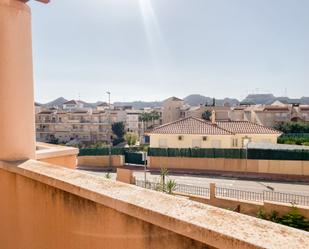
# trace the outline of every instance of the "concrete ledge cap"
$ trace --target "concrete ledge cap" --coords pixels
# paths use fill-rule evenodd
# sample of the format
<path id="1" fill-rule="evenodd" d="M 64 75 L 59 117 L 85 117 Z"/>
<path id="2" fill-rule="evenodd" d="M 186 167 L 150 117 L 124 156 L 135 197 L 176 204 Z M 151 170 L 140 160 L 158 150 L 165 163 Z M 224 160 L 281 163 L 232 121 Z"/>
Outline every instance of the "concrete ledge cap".
<path id="1" fill-rule="evenodd" d="M 71 147 L 62 146 L 49 144 L 37 142 L 36 145 L 37 148 L 36 153 L 36 158 L 37 160 L 42 159 L 58 157 L 65 156 L 76 155 L 80 152 L 79 151 L 77 148 Z"/>
<path id="2" fill-rule="evenodd" d="M 258 248 L 287 249 L 295 248 L 302 249 L 309 249 L 309 233 L 259 219 L 218 208 L 157 192 L 118 182 L 57 166 L 32 160 L 22 163 L 13 165 L 8 163 L 0 162 L 0 169 L 8 171 L 34 180 L 68 192 L 73 194 L 90 200 L 123 213 L 166 229 L 204 243 L 217 248 L 240 249 Z"/>

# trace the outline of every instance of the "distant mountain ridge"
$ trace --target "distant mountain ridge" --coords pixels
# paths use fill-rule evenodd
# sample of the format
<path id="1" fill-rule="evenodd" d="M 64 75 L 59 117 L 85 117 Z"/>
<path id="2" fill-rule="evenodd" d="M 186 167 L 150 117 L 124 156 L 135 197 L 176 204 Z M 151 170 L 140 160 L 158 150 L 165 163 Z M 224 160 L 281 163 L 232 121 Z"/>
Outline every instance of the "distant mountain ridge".
<path id="1" fill-rule="evenodd" d="M 287 97 L 276 97 L 272 94 L 249 94 L 245 99 L 240 102 L 242 103 L 261 104 L 270 104 L 277 100 L 282 102 L 291 104 L 296 103 L 308 105 L 309 103 L 309 97 L 303 97 L 294 99 Z"/>
<path id="2" fill-rule="evenodd" d="M 184 98 L 184 101 L 188 104 L 192 106 L 205 105 L 212 105 L 214 101 L 214 99 L 210 97 L 208 97 L 201 95 L 197 94 L 193 94 Z M 231 106 L 235 106 L 239 105 L 239 100 L 232 98 L 226 98 L 222 99 L 215 99 L 215 104 L 218 106 L 228 105 Z"/>
<path id="3" fill-rule="evenodd" d="M 237 106 L 240 104 L 270 104 L 277 100 L 286 103 L 297 103 L 309 105 L 309 97 L 302 97 L 298 99 L 294 99 L 287 97 L 276 97 L 272 94 L 249 94 L 244 100 L 240 101 L 235 98 L 214 99 L 217 106 L 229 105 L 230 106 Z M 135 109 L 151 108 L 158 107 L 162 106 L 163 101 L 149 101 L 151 102 L 143 101 L 135 101 L 131 102 L 115 102 L 113 106 L 131 106 Z M 199 94 L 192 94 L 182 99 L 187 103 L 192 106 L 205 105 L 213 105 L 213 98 L 204 96 Z M 43 107 L 49 108 L 56 107 L 61 108 L 64 103 L 68 101 L 65 97 L 60 97 L 46 104 L 42 104 Z M 98 101 L 94 103 L 90 103 L 82 101 L 86 108 L 94 108 L 100 104 L 104 101 Z"/>

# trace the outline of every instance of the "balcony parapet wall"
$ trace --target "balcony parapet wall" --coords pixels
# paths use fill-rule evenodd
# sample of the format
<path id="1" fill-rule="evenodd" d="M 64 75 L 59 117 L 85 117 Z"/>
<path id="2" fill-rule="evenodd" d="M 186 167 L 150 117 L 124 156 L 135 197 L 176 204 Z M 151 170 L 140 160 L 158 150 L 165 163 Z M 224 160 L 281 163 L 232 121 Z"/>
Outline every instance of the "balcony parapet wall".
<path id="1" fill-rule="evenodd" d="M 15 235 L 20 233 L 28 236 L 18 236 L 17 242 L 28 246 L 31 240 L 32 246 L 27 248 L 37 249 L 36 242 L 42 237 L 54 244 L 60 245 L 61 239 L 67 249 L 73 248 L 74 241 L 83 242 L 85 248 L 100 248 L 95 241 L 105 241 L 105 248 L 161 248 L 169 244 L 169 248 L 247 248 L 281 248 L 308 248 L 309 242 L 309 234 L 305 232 L 255 218 L 195 202 L 183 198 L 171 196 L 118 182 L 60 167 L 32 160 L 16 165 L 0 162 L 0 196 L 8 196 L 6 203 L 0 202 L 0 216 L 2 223 L 0 230 L 0 240 L 7 242 L 7 233 L 13 230 Z M 40 226 L 39 224 L 48 224 L 49 216 L 53 217 L 53 224 L 57 224 L 58 232 L 52 224 L 48 234 L 41 234 L 40 229 L 33 229 L 34 234 L 24 231 L 24 229 Z M 113 232 L 107 230 L 118 220 L 120 222 Z M 38 211 L 33 218 L 23 217 L 32 213 L 33 209 Z M 133 240 L 131 229 L 139 229 Z M 43 198 L 44 205 L 38 206 L 39 197 Z M 68 225 L 72 225 L 69 231 L 63 231 Z M 44 248 L 49 249 L 58 247 L 52 247 L 47 244 Z M 123 231 L 122 236 L 117 237 L 119 231 Z M 130 217 L 130 222 L 122 220 Z M 22 221 L 27 222 L 21 227 Z M 57 198 L 62 194 L 64 198 Z M 40 222 L 36 226 L 33 222 Z M 73 208 L 69 212 L 67 208 Z M 56 214 L 62 214 L 59 218 Z M 14 222 L 9 218 L 15 218 Z M 91 228 L 91 232 L 85 230 Z M 74 201 L 77 197 L 79 201 Z M 120 243 L 117 247 L 115 243 Z M 104 212 L 100 209 L 105 208 Z"/>

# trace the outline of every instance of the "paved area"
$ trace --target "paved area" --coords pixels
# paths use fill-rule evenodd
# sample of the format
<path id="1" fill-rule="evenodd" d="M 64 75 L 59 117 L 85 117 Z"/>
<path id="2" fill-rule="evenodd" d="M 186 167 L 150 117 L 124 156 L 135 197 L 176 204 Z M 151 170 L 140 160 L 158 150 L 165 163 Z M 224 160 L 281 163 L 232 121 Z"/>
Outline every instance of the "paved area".
<path id="1" fill-rule="evenodd" d="M 237 179 L 231 178 L 224 178 L 216 176 L 215 177 L 184 174 L 169 174 L 168 179 L 173 179 L 179 184 L 184 184 L 205 187 L 209 187 L 209 183 L 213 182 L 218 186 L 229 188 L 251 191 L 256 192 L 261 192 L 265 190 L 275 191 L 278 192 L 291 193 L 303 195 L 309 195 L 309 185 L 293 183 L 269 182 L 264 181 L 244 180 Z M 151 173 L 147 172 L 146 177 L 147 181 L 158 182 L 160 181 L 160 175 L 157 173 Z M 134 176 L 139 180 L 144 180 L 144 172 L 140 171 L 135 171 Z M 106 173 L 105 172 L 83 171 L 86 172 L 104 177 Z M 110 173 L 112 180 L 116 178 L 116 173 Z"/>

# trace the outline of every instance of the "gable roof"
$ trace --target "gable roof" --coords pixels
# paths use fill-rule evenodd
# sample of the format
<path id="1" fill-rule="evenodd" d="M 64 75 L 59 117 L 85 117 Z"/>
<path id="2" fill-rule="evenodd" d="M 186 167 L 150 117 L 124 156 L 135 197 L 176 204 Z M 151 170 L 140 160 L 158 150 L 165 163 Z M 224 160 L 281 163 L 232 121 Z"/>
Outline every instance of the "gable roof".
<path id="1" fill-rule="evenodd" d="M 104 102 L 101 103 L 96 106 L 101 107 L 107 107 L 110 105 L 108 103 Z"/>
<path id="2" fill-rule="evenodd" d="M 62 104 L 64 105 L 69 104 L 73 104 L 78 105 L 78 101 L 74 100 L 69 100 L 71 101 L 68 101 Z"/>
<path id="3" fill-rule="evenodd" d="M 251 122 L 245 121 L 219 121 L 215 123 L 219 126 L 217 127 L 219 127 L 227 130 L 236 134 L 276 134 L 280 135 L 282 133 L 278 131 L 277 130 L 260 125 Z"/>
<path id="4" fill-rule="evenodd" d="M 162 102 L 169 101 L 183 101 L 183 100 L 174 96 L 173 96 L 169 98 L 168 98 Z"/>
<path id="5" fill-rule="evenodd" d="M 233 133 L 224 129 L 219 127 L 215 124 L 210 123 L 198 118 L 192 117 L 189 117 L 182 119 L 169 123 L 160 126 L 155 128 L 151 131 L 150 130 L 149 134 L 191 134 L 212 135 L 233 135 Z"/>
<path id="6" fill-rule="evenodd" d="M 208 121 L 194 117 L 188 117 L 179 120 L 162 125 L 153 129 L 149 134 L 189 134 L 212 135 L 224 135 L 247 134 L 274 134 L 279 135 L 282 133 L 277 130 L 260 125 L 251 122 L 245 121 L 219 121 L 214 124 Z"/>

